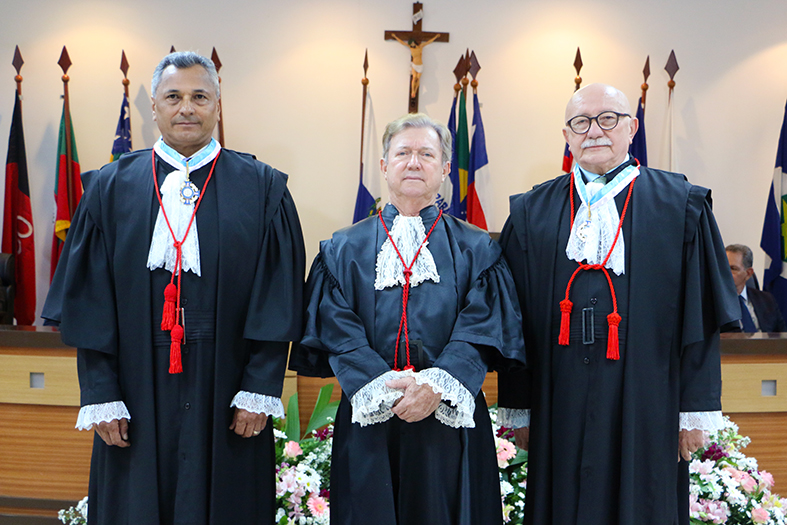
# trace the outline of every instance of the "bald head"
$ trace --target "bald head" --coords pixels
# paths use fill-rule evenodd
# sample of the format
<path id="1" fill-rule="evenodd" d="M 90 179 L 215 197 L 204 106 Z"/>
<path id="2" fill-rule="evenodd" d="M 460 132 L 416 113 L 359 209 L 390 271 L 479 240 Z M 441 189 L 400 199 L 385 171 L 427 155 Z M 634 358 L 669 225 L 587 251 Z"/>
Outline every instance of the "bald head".
<path id="1" fill-rule="evenodd" d="M 566 106 L 565 123 L 577 116 L 583 116 L 593 119 L 588 130 L 584 133 L 576 133 L 567 124 L 563 130 L 564 137 L 575 160 L 587 172 L 598 174 L 603 174 L 614 168 L 626 160 L 629 146 L 638 128 L 638 120 L 631 115 L 631 106 L 625 94 L 611 86 L 603 84 L 591 84 L 575 92 Z M 619 114 L 618 124 L 612 129 L 602 130 L 595 119 L 599 114 L 610 111 Z"/>

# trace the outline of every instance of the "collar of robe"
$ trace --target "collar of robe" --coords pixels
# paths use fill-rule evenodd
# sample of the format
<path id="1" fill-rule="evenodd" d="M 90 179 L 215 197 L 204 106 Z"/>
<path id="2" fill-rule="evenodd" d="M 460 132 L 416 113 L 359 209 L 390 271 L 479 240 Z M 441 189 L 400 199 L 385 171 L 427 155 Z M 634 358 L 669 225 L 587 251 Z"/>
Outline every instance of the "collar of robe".
<path id="1" fill-rule="evenodd" d="M 407 322 L 407 307 L 414 266 L 426 244 L 428 244 L 428 239 L 434 230 L 442 215 L 442 210 L 439 210 L 436 218 L 429 231 L 418 245 L 414 255 L 408 264 L 402 254 L 386 224 L 383 218 L 383 213 L 378 213 L 378 217 L 382 226 L 386 233 L 388 238 L 386 242 L 390 242 L 402 266 L 402 272 L 404 279 L 402 298 L 402 313 L 395 346 L 394 365 L 393 370 L 400 371 L 398 359 L 398 353 L 401 337 L 403 331 L 405 336 L 406 362 L 405 370 L 414 370 L 414 366 L 411 365 L 409 343 L 409 332 Z M 398 224 L 405 224 L 397 221 L 392 227 L 392 231 Z M 423 230 L 423 224 L 421 221 L 421 227 Z M 436 282 L 439 282 L 439 275 L 438 278 Z M 417 219 L 421 219 L 420 215 Z M 432 259 L 432 267 L 434 263 Z M 397 219 L 401 216 L 396 216 Z M 381 255 L 383 251 L 381 248 Z"/>
<path id="2" fill-rule="evenodd" d="M 612 243 L 603 261 L 599 264 L 591 264 L 578 262 L 578 267 L 573 273 L 567 284 L 565 297 L 559 304 L 561 312 L 561 321 L 558 344 L 565 346 L 569 344 L 570 316 L 573 305 L 569 298 L 572 283 L 579 272 L 585 270 L 599 270 L 603 272 L 609 285 L 613 303 L 613 312 L 607 316 L 609 329 L 606 359 L 616 360 L 620 359 L 619 348 L 618 327 L 622 317 L 618 314 L 616 296 L 614 286 L 606 266 L 620 237 L 622 226 L 630 200 L 636 176 L 633 176 L 628 184 L 628 192 Z M 575 207 L 574 196 L 575 178 L 573 174 L 569 177 L 570 181 L 569 188 L 571 208 L 571 230 L 574 231 Z M 638 173 L 639 161 L 635 160 Z"/>
<path id="3" fill-rule="evenodd" d="M 169 374 L 182 373 L 181 344 L 184 332 L 180 322 L 180 313 L 182 250 L 184 241 L 188 238 L 191 228 L 195 223 L 196 214 L 205 191 L 212 177 L 221 148 L 215 149 L 212 158 L 213 162 L 206 180 L 194 203 L 184 232 L 179 239 L 174 230 L 158 187 L 156 172 L 156 149 L 154 148 L 151 155 L 152 162 L 153 184 L 160 206 L 159 217 L 163 217 L 172 239 L 172 247 L 175 251 L 175 257 L 171 280 L 164 290 L 165 302 L 162 315 L 161 330 L 171 332 L 170 361 Z M 177 286 L 174 282 L 177 274 Z M 201 164 L 206 165 L 209 160 Z"/>

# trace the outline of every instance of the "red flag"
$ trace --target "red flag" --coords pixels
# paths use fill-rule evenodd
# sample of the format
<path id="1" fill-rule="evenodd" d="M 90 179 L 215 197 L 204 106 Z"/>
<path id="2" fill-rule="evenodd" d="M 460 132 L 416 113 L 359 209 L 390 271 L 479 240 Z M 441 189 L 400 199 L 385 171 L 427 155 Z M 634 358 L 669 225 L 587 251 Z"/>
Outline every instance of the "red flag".
<path id="1" fill-rule="evenodd" d="M 56 206 L 55 225 L 53 238 L 50 281 L 54 274 L 71 221 L 73 214 L 82 195 L 82 186 L 80 174 L 80 169 L 67 98 L 65 97 L 59 132 L 58 149 L 58 173 L 54 193 Z"/>
<path id="2" fill-rule="evenodd" d="M 34 233 L 23 131 L 20 96 L 16 95 L 7 155 L 5 197 L 2 251 L 6 253 L 13 253 L 15 257 L 15 315 L 18 325 L 32 325 L 34 321 L 36 302 L 35 256 Z"/>

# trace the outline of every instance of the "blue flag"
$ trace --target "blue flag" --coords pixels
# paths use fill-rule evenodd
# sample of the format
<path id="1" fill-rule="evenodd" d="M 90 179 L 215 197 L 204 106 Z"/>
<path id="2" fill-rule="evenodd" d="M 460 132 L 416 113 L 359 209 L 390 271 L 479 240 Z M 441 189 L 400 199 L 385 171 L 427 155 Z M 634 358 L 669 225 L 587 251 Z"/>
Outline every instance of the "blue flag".
<path id="1" fill-rule="evenodd" d="M 132 151 L 130 122 L 129 107 L 128 97 L 124 94 L 123 98 L 115 137 L 112 148 L 110 162 L 117 160 L 122 154 Z"/>
<path id="2" fill-rule="evenodd" d="M 787 261 L 785 254 L 785 210 L 787 206 L 787 173 L 785 173 L 785 160 L 787 160 L 787 105 L 779 139 L 774 174 L 768 198 L 760 246 L 765 252 L 770 261 L 766 261 L 763 283 L 763 289 L 772 293 L 775 297 L 782 312 L 787 312 L 787 269 L 783 263 Z"/>
<path id="3" fill-rule="evenodd" d="M 629 149 L 631 156 L 638 160 L 641 166 L 648 166 L 647 153 L 646 134 L 644 120 L 644 107 L 641 96 L 637 107 L 636 116 L 639 123 L 639 127 L 637 132 L 634 137 Z"/>
<path id="4" fill-rule="evenodd" d="M 449 176 L 443 181 L 438 194 L 436 204 L 443 212 L 457 216 L 453 210 L 453 197 L 455 189 L 454 180 L 458 180 L 458 170 L 457 155 L 455 147 L 456 135 L 456 110 L 457 98 L 455 94 L 453 99 L 450 116 L 447 125 L 451 135 L 452 152 L 451 163 L 451 170 Z"/>
<path id="5" fill-rule="evenodd" d="M 377 138 L 376 125 L 370 90 L 366 92 L 366 113 L 364 117 L 364 128 L 361 149 L 361 159 L 359 183 L 353 219 L 353 224 L 370 216 L 376 215 L 379 210 L 381 198 L 379 161 L 381 157 L 379 150 L 379 142 Z"/>
<path id="6" fill-rule="evenodd" d="M 484 229 L 488 229 L 486 215 L 484 210 L 491 211 L 491 206 L 488 198 L 489 192 L 490 175 L 485 140 L 485 136 L 478 97 L 474 92 L 473 134 L 471 142 L 467 183 L 467 222 Z"/>

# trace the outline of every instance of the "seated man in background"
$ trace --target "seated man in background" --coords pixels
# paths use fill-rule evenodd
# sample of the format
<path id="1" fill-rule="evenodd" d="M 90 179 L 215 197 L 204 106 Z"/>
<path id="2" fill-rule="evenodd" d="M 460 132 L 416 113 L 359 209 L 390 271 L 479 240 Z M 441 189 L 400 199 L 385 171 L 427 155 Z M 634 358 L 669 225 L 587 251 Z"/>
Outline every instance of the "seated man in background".
<path id="1" fill-rule="evenodd" d="M 740 244 L 734 244 L 726 246 L 726 252 L 741 305 L 741 328 L 743 332 L 786 332 L 787 328 L 781 312 L 775 299 L 769 292 L 762 291 L 750 286 L 746 286 L 747 281 L 753 276 L 753 255 L 750 247 Z"/>

